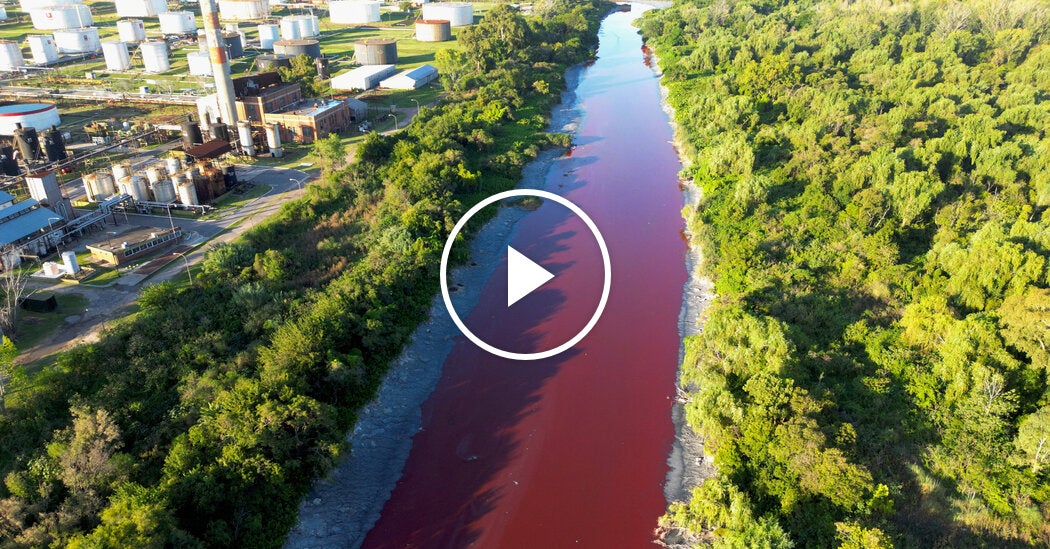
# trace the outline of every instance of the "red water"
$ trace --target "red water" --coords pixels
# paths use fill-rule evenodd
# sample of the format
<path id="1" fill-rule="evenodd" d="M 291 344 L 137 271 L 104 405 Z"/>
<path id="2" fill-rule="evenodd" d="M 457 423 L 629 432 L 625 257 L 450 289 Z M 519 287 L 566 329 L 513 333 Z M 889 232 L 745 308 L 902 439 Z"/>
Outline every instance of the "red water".
<path id="1" fill-rule="evenodd" d="M 597 62 L 584 69 L 576 93 L 584 112 L 576 138 L 577 148 L 551 170 L 545 188 L 571 199 L 594 219 L 608 243 L 612 264 L 612 291 L 604 315 L 587 338 L 567 352 L 540 362 L 515 362 L 491 356 L 460 336 L 444 365 L 443 377 L 423 409 L 423 430 L 417 434 L 402 477 L 365 542 L 364 547 L 640 547 L 650 545 L 657 519 L 665 508 L 663 489 L 674 432 L 670 419 L 679 344 L 677 322 L 685 279 L 682 209 L 683 196 L 677 184 L 679 168 L 666 115 L 661 111 L 658 81 L 644 62 L 640 39 L 631 24 L 636 12 L 611 14 L 603 24 Z M 558 205 L 547 203 L 521 220 L 510 244 L 557 275 L 552 281 L 507 309 L 505 264 L 489 280 L 466 323 L 489 343 L 514 351 L 538 351 L 554 347 L 571 337 L 589 318 L 599 297 L 603 271 L 595 242 L 581 222 Z"/>

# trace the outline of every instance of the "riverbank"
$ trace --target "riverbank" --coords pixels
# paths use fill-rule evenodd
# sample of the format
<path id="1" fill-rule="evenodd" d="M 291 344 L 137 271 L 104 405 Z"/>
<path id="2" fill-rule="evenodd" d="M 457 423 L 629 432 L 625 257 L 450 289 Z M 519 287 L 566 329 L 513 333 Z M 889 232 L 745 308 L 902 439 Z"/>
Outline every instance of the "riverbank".
<path id="1" fill-rule="evenodd" d="M 362 409 L 354 429 L 346 439 L 353 451 L 325 479 L 318 481 L 300 504 L 297 524 L 290 532 L 284 547 L 291 549 L 319 547 L 359 547 L 376 522 L 399 479 L 412 447 L 412 437 L 421 430 L 423 404 L 433 391 L 442 375 L 442 367 L 460 333 L 448 314 L 440 294 L 433 298 L 428 318 L 416 330 L 400 356 L 393 362 L 373 400 Z M 458 313 L 465 319 L 478 302 L 482 289 L 501 261 L 506 246 L 513 236 L 517 222 L 529 212 L 522 208 L 509 207 L 501 209 L 473 238 L 470 249 L 471 262 L 451 270 L 449 287 L 456 289 L 451 298 Z M 581 112 L 575 94 L 582 66 L 574 66 L 566 72 L 566 90 L 561 95 L 561 103 L 553 110 L 548 131 L 575 134 Z M 566 153 L 563 148 L 543 152 L 525 167 L 518 188 L 544 188 L 550 167 Z"/>

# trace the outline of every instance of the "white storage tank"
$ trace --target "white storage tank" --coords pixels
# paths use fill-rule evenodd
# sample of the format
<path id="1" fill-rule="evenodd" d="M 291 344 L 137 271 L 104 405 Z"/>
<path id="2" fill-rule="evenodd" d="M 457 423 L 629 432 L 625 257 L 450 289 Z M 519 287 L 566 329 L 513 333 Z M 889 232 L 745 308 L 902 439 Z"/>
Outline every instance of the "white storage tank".
<path id="1" fill-rule="evenodd" d="M 273 43 L 281 39 L 280 26 L 273 24 L 262 24 L 257 26 L 261 49 L 273 50 Z"/>
<path id="2" fill-rule="evenodd" d="M 120 40 L 127 43 L 136 43 L 145 40 L 146 35 L 143 21 L 136 19 L 125 19 L 117 22 L 117 27 Z"/>
<path id="3" fill-rule="evenodd" d="M 439 3 L 428 3 L 423 5 L 422 10 L 422 18 L 426 20 L 449 20 L 451 27 L 456 27 L 467 26 L 473 24 L 473 8 L 472 4 L 465 2 L 443 2 Z"/>
<path id="4" fill-rule="evenodd" d="M 302 17 L 301 21 L 305 23 L 306 28 L 303 32 L 308 32 L 310 37 L 316 37 L 320 35 L 320 31 L 319 22 L 318 18 L 314 15 L 311 14 L 309 15 L 300 16 Z"/>
<path id="5" fill-rule="evenodd" d="M 130 56 L 127 43 L 120 41 L 106 41 L 101 44 L 107 70 L 112 71 L 124 71 L 130 69 Z"/>
<path id="6" fill-rule="evenodd" d="M 101 48 L 98 29 L 94 27 L 89 27 L 85 28 L 59 30 L 54 33 L 55 42 L 58 47 L 59 53 L 93 53 L 99 51 Z"/>
<path id="7" fill-rule="evenodd" d="M 165 179 L 155 182 L 151 186 L 154 201 L 159 202 L 168 203 L 174 201 L 176 197 L 175 188 L 170 180 Z"/>
<path id="8" fill-rule="evenodd" d="M 280 19 L 281 34 L 282 40 L 295 40 L 303 38 L 301 35 L 301 29 L 297 21 L 294 16 L 287 16 Z"/>
<path id="9" fill-rule="evenodd" d="M 189 67 L 189 74 L 195 76 L 211 76 L 212 72 L 211 62 L 209 54 L 206 52 L 196 51 L 187 53 L 187 59 Z"/>
<path id="10" fill-rule="evenodd" d="M 62 262 L 66 272 L 73 275 L 77 274 L 80 270 L 80 268 L 76 256 L 76 252 L 72 250 L 69 250 L 61 253 Z"/>
<path id="11" fill-rule="evenodd" d="M 0 6 L 0 20 L 7 20 L 8 16 L 6 11 L 6 7 L 2 6 Z"/>
<path id="12" fill-rule="evenodd" d="M 148 191 L 145 178 L 133 175 L 134 176 L 125 176 L 118 181 L 118 186 L 121 192 L 129 195 L 136 201 L 148 201 Z"/>
<path id="13" fill-rule="evenodd" d="M 192 34 L 196 33 L 197 27 L 196 19 L 193 13 L 188 11 L 175 11 L 159 14 L 159 20 L 161 33 L 167 35 L 175 35 Z"/>
<path id="14" fill-rule="evenodd" d="M 115 4 L 117 15 L 121 17 L 155 17 L 168 11 L 167 0 L 115 0 Z"/>
<path id="15" fill-rule="evenodd" d="M 25 65 L 25 63 L 19 43 L 11 40 L 0 40 L 0 70 L 7 71 L 15 70 Z"/>
<path id="16" fill-rule="evenodd" d="M 170 157 L 165 159 L 165 169 L 168 174 L 178 174 L 181 170 L 181 161 L 176 157 Z"/>
<path id="17" fill-rule="evenodd" d="M 130 163 L 124 162 L 122 163 L 117 163 L 112 165 L 112 174 L 115 181 L 118 182 L 122 180 L 122 179 L 131 175 L 131 167 Z"/>
<path id="18" fill-rule="evenodd" d="M 20 124 L 24 128 L 33 128 L 40 132 L 54 126 L 60 125 L 61 121 L 56 105 L 49 103 L 12 103 L 0 105 L 0 135 L 10 136 L 14 134 L 16 124 Z M 0 46 L 0 52 L 2 52 L 2 46 Z"/>
<path id="19" fill-rule="evenodd" d="M 81 4 L 83 0 L 20 0 L 20 10 L 27 13 L 31 10 L 36 9 L 40 9 L 62 5 L 72 5 Z"/>
<path id="20" fill-rule="evenodd" d="M 381 2 L 373 1 L 351 0 L 332 0 L 329 4 L 331 22 L 335 24 L 357 25 L 381 21 L 381 14 L 380 10 Z"/>
<path id="21" fill-rule="evenodd" d="M 29 14 L 34 28 L 40 30 L 53 30 L 85 27 L 93 24 L 93 19 L 89 8 L 81 4 L 63 5 L 30 10 Z"/>
<path id="22" fill-rule="evenodd" d="M 150 41 L 143 42 L 140 47 L 140 51 L 146 72 L 155 73 L 161 73 L 170 70 L 170 63 L 167 43 L 163 40 Z"/>
<path id="23" fill-rule="evenodd" d="M 187 181 L 184 179 L 176 188 L 179 200 L 182 204 L 195 206 L 200 204 L 199 202 L 193 181 Z"/>
<path id="24" fill-rule="evenodd" d="M 35 65 L 48 65 L 59 60 L 58 50 L 53 37 L 49 35 L 32 35 L 27 37 L 33 57 L 33 61 Z"/>
<path id="25" fill-rule="evenodd" d="M 268 148 L 272 157 L 279 158 L 283 156 L 283 151 L 281 146 L 280 129 L 279 125 L 276 123 L 269 123 L 264 125 Z"/>
<path id="26" fill-rule="evenodd" d="M 218 7 L 221 18 L 225 20 L 257 20 L 269 17 L 269 5 L 268 0 L 218 0 Z"/>
<path id="27" fill-rule="evenodd" d="M 99 170 L 96 174 L 96 196 L 107 198 L 116 194 L 116 188 L 112 173 L 106 170 Z"/>
<path id="28" fill-rule="evenodd" d="M 251 123 L 246 120 L 240 120 L 237 124 L 238 139 L 244 153 L 248 156 L 254 156 L 254 144 L 251 131 Z"/>
<path id="29" fill-rule="evenodd" d="M 147 168 L 146 173 L 146 178 L 150 185 L 152 185 L 157 182 L 163 179 L 167 174 L 164 168 L 158 165 Z"/>

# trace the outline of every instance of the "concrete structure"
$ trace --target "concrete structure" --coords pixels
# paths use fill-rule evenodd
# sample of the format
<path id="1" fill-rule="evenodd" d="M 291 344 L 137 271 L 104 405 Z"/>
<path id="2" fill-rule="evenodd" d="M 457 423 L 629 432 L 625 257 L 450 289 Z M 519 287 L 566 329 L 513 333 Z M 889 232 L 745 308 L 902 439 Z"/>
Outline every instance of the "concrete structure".
<path id="1" fill-rule="evenodd" d="M 329 3 L 330 19 L 333 24 L 358 25 L 381 21 L 381 14 L 380 10 L 381 2 L 360 0 L 333 0 Z"/>
<path id="2" fill-rule="evenodd" d="M 54 33 L 54 38 L 57 46 L 60 53 L 69 53 L 74 54 L 98 52 L 101 48 L 98 29 L 94 27 L 89 27 L 85 28 L 59 30 Z"/>
<path id="3" fill-rule="evenodd" d="M 118 17 L 155 17 L 162 13 L 168 12 L 168 8 L 166 0 L 115 0 L 115 6 Z"/>
<path id="4" fill-rule="evenodd" d="M 394 74 L 396 71 L 395 65 L 369 65 L 357 68 L 345 73 L 336 76 L 331 79 L 331 86 L 333 90 L 366 90 L 371 89 L 379 85 L 382 80 Z"/>
<path id="5" fill-rule="evenodd" d="M 466 2 L 441 2 L 439 3 L 427 3 L 422 6 L 422 18 L 425 20 L 445 20 L 449 21 L 452 27 L 456 27 L 465 26 L 473 24 L 473 5 Z"/>
<path id="6" fill-rule="evenodd" d="M 159 14 L 159 20 L 161 33 L 165 35 L 174 35 L 195 34 L 197 29 L 196 19 L 193 13 L 188 11 L 175 11 Z"/>
<path id="7" fill-rule="evenodd" d="M 57 46 L 52 35 L 31 35 L 27 37 L 33 57 L 33 61 L 35 65 L 49 65 L 58 61 L 59 57 Z"/>
<path id="8" fill-rule="evenodd" d="M 260 49 L 273 50 L 273 43 L 281 39 L 280 34 L 280 26 L 272 24 L 262 24 L 257 27 L 260 43 Z"/>
<path id="9" fill-rule="evenodd" d="M 228 58 L 225 43 L 219 23 L 219 15 L 215 5 L 215 0 L 200 0 L 200 4 L 206 41 L 212 64 L 212 73 L 215 85 L 219 113 L 222 122 L 233 125 L 238 121 L 237 117 L 233 87 Z"/>
<path id="10" fill-rule="evenodd" d="M 235 96 L 235 108 L 239 120 L 246 120 L 256 123 L 262 123 L 264 113 L 277 111 L 299 102 L 303 98 L 300 86 L 294 83 L 284 83 L 277 72 L 266 72 L 242 77 L 231 80 Z M 212 95 L 198 100 L 198 109 L 199 119 L 203 121 L 213 121 L 220 115 L 217 108 L 216 97 Z"/>
<path id="11" fill-rule="evenodd" d="M 268 124 L 279 124 L 281 141 L 290 141 L 302 143 L 310 143 L 331 133 L 347 130 L 351 122 L 349 109 L 346 103 L 342 101 L 327 99 L 306 99 L 275 112 L 268 112 L 264 114 L 264 122 Z"/>
<path id="12" fill-rule="evenodd" d="M 381 65 L 396 64 L 398 59 L 397 44 L 395 40 L 391 39 L 368 39 L 355 42 L 354 47 L 356 62 L 361 65 Z"/>
<path id="13" fill-rule="evenodd" d="M 383 88 L 396 89 L 417 89 L 437 79 L 438 77 L 438 70 L 428 63 L 414 69 L 404 71 L 381 81 L 379 86 Z"/>
<path id="14" fill-rule="evenodd" d="M 170 63 L 167 43 L 163 40 L 143 42 L 140 47 L 140 51 L 146 72 L 153 73 L 161 73 L 170 70 Z"/>
<path id="15" fill-rule="evenodd" d="M 86 246 L 96 260 L 108 263 L 115 266 L 125 264 L 176 244 L 182 238 L 182 229 L 177 226 L 173 229 L 162 229 L 149 227 L 136 229 L 106 240 L 102 240 Z"/>
<path id="16" fill-rule="evenodd" d="M 283 150 L 281 145 L 280 128 L 278 124 L 272 123 L 263 125 L 269 150 L 272 157 L 277 158 L 281 158 L 283 155 Z"/>
<path id="17" fill-rule="evenodd" d="M 126 43 L 136 43 L 145 40 L 146 35 L 143 21 L 138 19 L 125 19 L 117 22 L 117 27 L 120 40 Z"/>
<path id="18" fill-rule="evenodd" d="M 288 55 L 294 57 L 305 54 L 315 59 L 321 57 L 321 52 L 318 40 L 304 39 L 297 39 L 295 40 L 283 40 L 275 42 L 273 46 L 275 54 Z"/>
<path id="19" fill-rule="evenodd" d="M 67 220 L 74 218 L 71 206 L 63 196 L 58 184 L 57 177 L 54 171 L 50 170 L 26 174 L 26 182 L 30 192 L 30 196 L 35 200 L 46 205 L 60 216 Z"/>
<path id="20" fill-rule="evenodd" d="M 449 20 L 430 20 L 422 19 L 416 21 L 415 26 L 416 39 L 421 42 L 440 42 L 452 40 L 451 27 Z"/>
<path id="21" fill-rule="evenodd" d="M 270 13 L 268 0 L 218 0 L 218 10 L 223 20 L 258 20 L 268 18 Z"/>
<path id="22" fill-rule="evenodd" d="M 0 70 L 7 71 L 15 70 L 26 65 L 20 46 L 17 42 L 10 40 L 0 40 Z"/>
<path id="23" fill-rule="evenodd" d="M 38 200 L 32 199 L 15 202 L 14 196 L 0 190 L 0 247 L 12 247 L 17 251 L 34 255 L 45 255 L 47 249 L 60 239 L 60 228 L 64 223 L 63 219 L 53 211 L 39 204 Z M 19 259 L 16 252 L 12 261 L 3 257 L 3 269 L 19 265 Z"/>
<path id="24" fill-rule="evenodd" d="M 130 69 L 130 55 L 127 43 L 120 41 L 107 41 L 101 43 L 104 58 L 106 63 L 107 70 L 114 71 L 124 71 Z"/>
<path id="25" fill-rule="evenodd" d="M 53 6 L 46 8 L 29 10 L 33 28 L 40 30 L 55 30 L 91 26 L 93 22 L 91 11 L 87 6 L 80 4 Z"/>
<path id="26" fill-rule="evenodd" d="M 209 55 L 205 52 L 196 51 L 187 53 L 187 59 L 189 67 L 189 74 L 196 76 L 212 76 L 212 67 Z"/>
<path id="27" fill-rule="evenodd" d="M 348 106 L 350 113 L 352 122 L 361 122 L 367 120 L 369 105 L 365 102 L 352 97 L 344 99 L 344 101 Z"/>
<path id="28" fill-rule="evenodd" d="M 40 131 L 62 124 L 56 105 L 49 103 L 22 103 L 6 102 L 0 104 L 0 135 L 13 136 L 18 123 L 24 128 L 33 128 Z"/>

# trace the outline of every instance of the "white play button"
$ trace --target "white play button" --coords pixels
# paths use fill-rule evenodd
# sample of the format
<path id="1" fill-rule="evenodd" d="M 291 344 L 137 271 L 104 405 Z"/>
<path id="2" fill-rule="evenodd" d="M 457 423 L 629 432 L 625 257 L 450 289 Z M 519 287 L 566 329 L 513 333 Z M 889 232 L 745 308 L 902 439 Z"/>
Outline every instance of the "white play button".
<path id="1" fill-rule="evenodd" d="M 538 264 L 529 259 L 512 247 L 508 245 L 507 306 L 509 307 L 551 279 L 555 276 Z"/>

